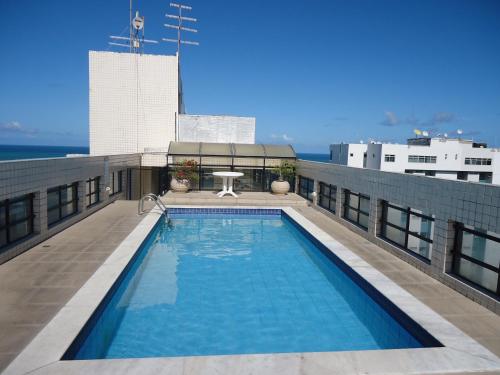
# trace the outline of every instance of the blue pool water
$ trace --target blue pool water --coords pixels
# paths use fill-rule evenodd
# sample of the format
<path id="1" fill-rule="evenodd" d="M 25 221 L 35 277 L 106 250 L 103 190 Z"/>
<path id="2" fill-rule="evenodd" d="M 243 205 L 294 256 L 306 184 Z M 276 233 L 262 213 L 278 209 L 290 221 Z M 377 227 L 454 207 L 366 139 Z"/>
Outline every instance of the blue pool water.
<path id="1" fill-rule="evenodd" d="M 280 215 L 243 215 L 227 214 L 173 214 L 170 227 L 162 221 L 154 230 L 108 302 L 76 340 L 65 359 L 125 358 L 145 357 L 331 351 L 409 348 L 416 348 L 424 346 L 380 306 L 287 218 Z"/>

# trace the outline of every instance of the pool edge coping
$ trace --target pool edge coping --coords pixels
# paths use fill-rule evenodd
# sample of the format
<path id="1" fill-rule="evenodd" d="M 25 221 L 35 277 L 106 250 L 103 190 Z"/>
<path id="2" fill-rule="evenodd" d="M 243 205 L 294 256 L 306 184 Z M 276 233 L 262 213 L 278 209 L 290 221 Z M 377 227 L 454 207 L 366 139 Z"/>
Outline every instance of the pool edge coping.
<path id="1" fill-rule="evenodd" d="M 146 372 L 151 365 L 174 369 L 184 373 L 188 367 L 195 373 L 205 372 L 210 369 L 221 371 L 225 365 L 228 373 L 234 372 L 231 366 L 241 365 L 258 366 L 260 360 L 269 367 L 270 361 L 276 365 L 288 367 L 295 362 L 295 366 L 286 370 L 292 373 L 297 372 L 308 364 L 318 371 L 317 366 L 333 371 L 337 370 L 346 373 L 365 373 L 369 374 L 393 372 L 472 371 L 500 370 L 500 359 L 376 269 L 291 207 L 275 206 L 226 206 L 170 205 L 166 207 L 182 208 L 267 209 L 280 209 L 342 261 L 444 345 L 442 348 L 430 348 L 310 353 L 301 353 L 182 357 L 168 357 L 106 360 L 64 361 L 60 360 L 103 299 L 159 220 L 161 212 L 154 208 L 116 248 L 98 269 L 24 349 L 4 370 L 3 374 L 22 374 L 48 371 L 65 373 L 69 370 L 87 372 L 96 365 L 101 373 L 113 372 L 123 365 L 125 370 Z"/>

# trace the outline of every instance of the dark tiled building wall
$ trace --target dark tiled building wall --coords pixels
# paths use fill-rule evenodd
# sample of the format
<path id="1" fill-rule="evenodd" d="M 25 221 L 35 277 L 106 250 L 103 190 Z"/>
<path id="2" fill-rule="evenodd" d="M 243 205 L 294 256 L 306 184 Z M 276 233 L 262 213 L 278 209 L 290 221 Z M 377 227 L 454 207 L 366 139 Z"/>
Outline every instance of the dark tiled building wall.
<path id="1" fill-rule="evenodd" d="M 367 239 L 399 257 L 438 280 L 500 315 L 500 303 L 498 299 L 452 275 L 452 252 L 454 236 L 454 222 L 500 234 L 500 186 L 495 185 L 451 180 L 366 169 L 349 167 L 333 164 L 298 160 L 297 165 L 297 175 L 315 180 L 315 187 L 321 182 L 337 186 L 337 212 L 333 214 L 317 206 L 317 199 L 312 200 L 315 207 Z M 421 211 L 434 216 L 435 220 L 434 225 L 433 246 L 430 262 L 424 262 L 401 249 L 392 245 L 378 236 L 380 229 L 380 204 L 382 200 Z M 370 196 L 370 211 L 368 231 L 365 231 L 343 219 L 342 207 L 345 189 L 361 193 Z"/>

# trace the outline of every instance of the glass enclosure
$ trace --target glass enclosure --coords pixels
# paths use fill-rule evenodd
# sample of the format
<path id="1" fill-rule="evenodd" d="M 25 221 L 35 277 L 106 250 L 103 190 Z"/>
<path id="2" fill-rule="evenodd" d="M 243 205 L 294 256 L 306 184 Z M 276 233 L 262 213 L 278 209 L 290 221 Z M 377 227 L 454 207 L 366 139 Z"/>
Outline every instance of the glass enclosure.
<path id="1" fill-rule="evenodd" d="M 238 191 L 269 191 L 271 182 L 278 178 L 278 173 L 273 169 L 285 161 L 296 161 L 296 154 L 292 147 L 287 145 L 244 144 L 218 143 L 177 142 L 170 142 L 168 153 L 168 163 L 167 167 L 168 179 L 170 180 L 177 167 L 185 160 L 196 160 L 199 177 L 199 181 L 190 187 L 195 190 L 222 190 L 222 179 L 212 175 L 218 171 L 229 171 L 240 172 L 245 175 L 234 180 L 234 188 Z M 295 181 L 291 180 L 290 185 L 293 190 Z"/>

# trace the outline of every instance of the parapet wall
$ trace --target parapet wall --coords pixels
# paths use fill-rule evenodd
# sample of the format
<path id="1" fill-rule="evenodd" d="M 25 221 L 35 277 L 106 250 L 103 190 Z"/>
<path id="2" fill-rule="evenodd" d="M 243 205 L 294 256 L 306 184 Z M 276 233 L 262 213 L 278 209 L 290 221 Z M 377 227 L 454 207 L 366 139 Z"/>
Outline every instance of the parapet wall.
<path id="1" fill-rule="evenodd" d="M 367 239 L 463 294 L 500 315 L 500 304 L 498 296 L 487 293 L 457 276 L 453 272 L 453 253 L 455 237 L 455 223 L 461 223 L 468 226 L 500 234 L 500 186 L 485 184 L 450 180 L 360 168 L 355 168 L 332 164 L 299 160 L 297 164 L 297 175 L 314 180 L 314 190 L 317 194 L 313 194 L 312 205 L 316 208 Z M 382 201 L 387 201 L 397 205 L 414 209 L 434 217 L 434 226 L 431 258 L 426 262 L 381 238 Z M 369 223 L 366 231 L 343 218 L 344 209 L 345 189 L 363 194 L 370 197 L 369 216 Z M 335 214 L 318 206 L 319 182 L 337 186 Z M 500 251 L 500 243 L 497 243 L 497 250 Z"/>
<path id="2" fill-rule="evenodd" d="M 25 237 L 0 248 L 0 264 L 16 256 L 89 215 L 117 199 L 125 198 L 134 182 L 135 177 L 126 172 L 131 168 L 137 168 L 140 164 L 140 154 L 126 154 L 122 155 L 25 160 L 0 162 L 0 205 L 28 194 L 33 194 L 33 233 Z M 47 190 L 55 187 L 77 183 L 78 207 L 77 212 L 50 226 L 48 225 L 47 204 Z M 85 180 L 99 176 L 99 202 L 87 208 L 86 185 Z M 106 188 L 111 186 L 111 180 L 112 172 L 122 171 L 121 192 L 112 195 Z"/>

